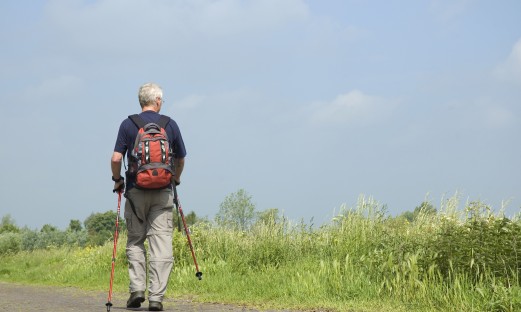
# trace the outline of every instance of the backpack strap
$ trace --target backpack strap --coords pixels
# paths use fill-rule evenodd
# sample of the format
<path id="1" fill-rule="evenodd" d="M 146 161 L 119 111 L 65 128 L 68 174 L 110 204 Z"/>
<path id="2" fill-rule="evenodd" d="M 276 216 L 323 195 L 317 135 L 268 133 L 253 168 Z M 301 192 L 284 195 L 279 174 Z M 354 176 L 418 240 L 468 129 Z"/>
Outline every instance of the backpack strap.
<path id="1" fill-rule="evenodd" d="M 171 120 L 170 117 L 164 115 L 160 115 L 160 118 L 158 122 L 157 123 L 161 128 L 166 130 L 166 127 L 167 125 L 170 121 Z"/>
<path id="2" fill-rule="evenodd" d="M 139 129 L 143 128 L 146 124 L 143 120 L 138 114 L 128 116 L 128 117 L 137 127 Z"/>
<path id="3" fill-rule="evenodd" d="M 134 114 L 127 117 L 138 127 L 138 129 L 144 128 L 146 125 L 146 124 L 143 120 L 138 114 Z M 167 124 L 171 121 L 170 117 L 164 115 L 160 115 L 160 118 L 158 122 L 157 123 L 161 128 L 166 129 Z"/>

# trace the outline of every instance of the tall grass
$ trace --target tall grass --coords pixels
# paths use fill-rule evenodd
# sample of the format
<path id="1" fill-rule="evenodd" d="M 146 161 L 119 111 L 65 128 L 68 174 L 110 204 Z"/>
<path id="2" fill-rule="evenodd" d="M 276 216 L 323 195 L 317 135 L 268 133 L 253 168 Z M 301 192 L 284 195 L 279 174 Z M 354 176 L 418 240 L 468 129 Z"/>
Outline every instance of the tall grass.
<path id="1" fill-rule="evenodd" d="M 193 226 L 191 236 L 200 267 L 204 274 L 202 282 L 196 279 L 194 265 L 185 237 L 176 232 L 173 243 L 176 254 L 176 261 L 167 295 L 172 297 L 187 296 L 203 301 L 233 302 L 267 308 L 317 309 L 347 311 L 521 311 L 521 221 L 517 219 L 509 220 L 480 202 L 469 202 L 460 210 L 457 197 L 445 201 L 437 214 L 419 214 L 413 222 L 388 216 L 384 207 L 374 200 L 362 196 L 354 208 L 343 207 L 343 211 L 328 224 L 317 229 L 302 223 L 293 223 L 286 220 L 259 223 L 247 232 L 227 230 L 208 223 Z M 112 244 L 108 243 L 100 248 L 57 248 L 7 254 L 1 257 L 0 280 L 32 282 L 60 285 L 74 285 L 94 289 L 106 289 L 109 279 Z M 125 291 L 128 284 L 123 234 L 118 249 L 115 286 L 117 291 Z"/>

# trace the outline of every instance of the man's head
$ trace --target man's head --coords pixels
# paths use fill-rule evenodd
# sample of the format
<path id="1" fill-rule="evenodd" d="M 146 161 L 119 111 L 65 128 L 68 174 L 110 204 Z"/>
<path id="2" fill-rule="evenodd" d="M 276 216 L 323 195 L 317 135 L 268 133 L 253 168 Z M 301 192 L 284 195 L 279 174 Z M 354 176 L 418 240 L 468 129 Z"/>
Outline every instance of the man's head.
<path id="1" fill-rule="evenodd" d="M 160 111 L 161 105 L 163 101 L 163 93 L 161 88 L 159 85 L 152 83 L 146 83 L 140 87 L 138 95 L 140 106 L 144 109 L 153 109 L 158 112 Z"/>

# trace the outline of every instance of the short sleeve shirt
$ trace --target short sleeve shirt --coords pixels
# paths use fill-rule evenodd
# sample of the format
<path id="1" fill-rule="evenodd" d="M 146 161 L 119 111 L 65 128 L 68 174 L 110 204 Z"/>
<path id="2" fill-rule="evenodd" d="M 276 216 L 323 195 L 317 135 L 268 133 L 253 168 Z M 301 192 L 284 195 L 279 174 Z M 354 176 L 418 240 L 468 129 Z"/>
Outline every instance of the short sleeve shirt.
<path id="1" fill-rule="evenodd" d="M 139 130 L 135 124 L 128 118 L 121 123 L 118 133 L 117 139 L 115 144 L 114 151 L 126 155 L 128 160 L 132 150 Z M 176 122 L 171 118 L 165 129 L 167 133 L 170 144 L 173 150 L 174 158 L 184 158 L 186 155 L 186 151 L 180 130 Z M 147 123 L 157 123 L 159 120 L 161 115 L 153 111 L 144 111 L 138 115 Z M 133 181 L 127 181 L 127 186 L 132 187 Z"/>

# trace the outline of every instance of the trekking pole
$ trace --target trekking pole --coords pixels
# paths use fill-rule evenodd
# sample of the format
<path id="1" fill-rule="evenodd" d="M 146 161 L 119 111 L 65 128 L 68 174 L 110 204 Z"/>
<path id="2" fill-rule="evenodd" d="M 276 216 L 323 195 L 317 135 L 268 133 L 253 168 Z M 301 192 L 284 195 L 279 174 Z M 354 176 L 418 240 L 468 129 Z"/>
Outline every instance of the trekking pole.
<path id="1" fill-rule="evenodd" d="M 181 233 L 182 229 L 181 231 L 181 219 L 179 211 L 179 207 L 175 201 L 176 206 L 177 218 L 178 231 Z M 177 198 L 174 198 L 174 202 L 176 199 Z M 175 190 L 175 187 L 174 188 Z"/>
<path id="2" fill-rule="evenodd" d="M 199 270 L 194 250 L 192 244 L 189 232 L 184 216 L 183 210 L 178 197 L 176 188 L 175 183 L 173 187 L 174 191 L 174 202 L 178 210 L 180 215 L 183 222 L 184 227 L 188 242 L 194 262 L 196 269 L 196 277 L 200 280 L 202 280 L 202 277 L 203 273 Z"/>
<path id="3" fill-rule="evenodd" d="M 107 312 L 110 312 L 110 309 L 113 304 L 112 303 L 112 293 L 114 274 L 116 255 L 116 250 L 118 237 L 119 217 L 120 212 L 121 200 L 122 190 L 114 190 L 114 192 L 118 191 L 118 203 L 116 220 L 115 225 L 114 244 L 113 246 L 112 263 L 110 281 L 110 285 L 108 297 L 108 301 L 106 304 L 107 308 Z"/>

